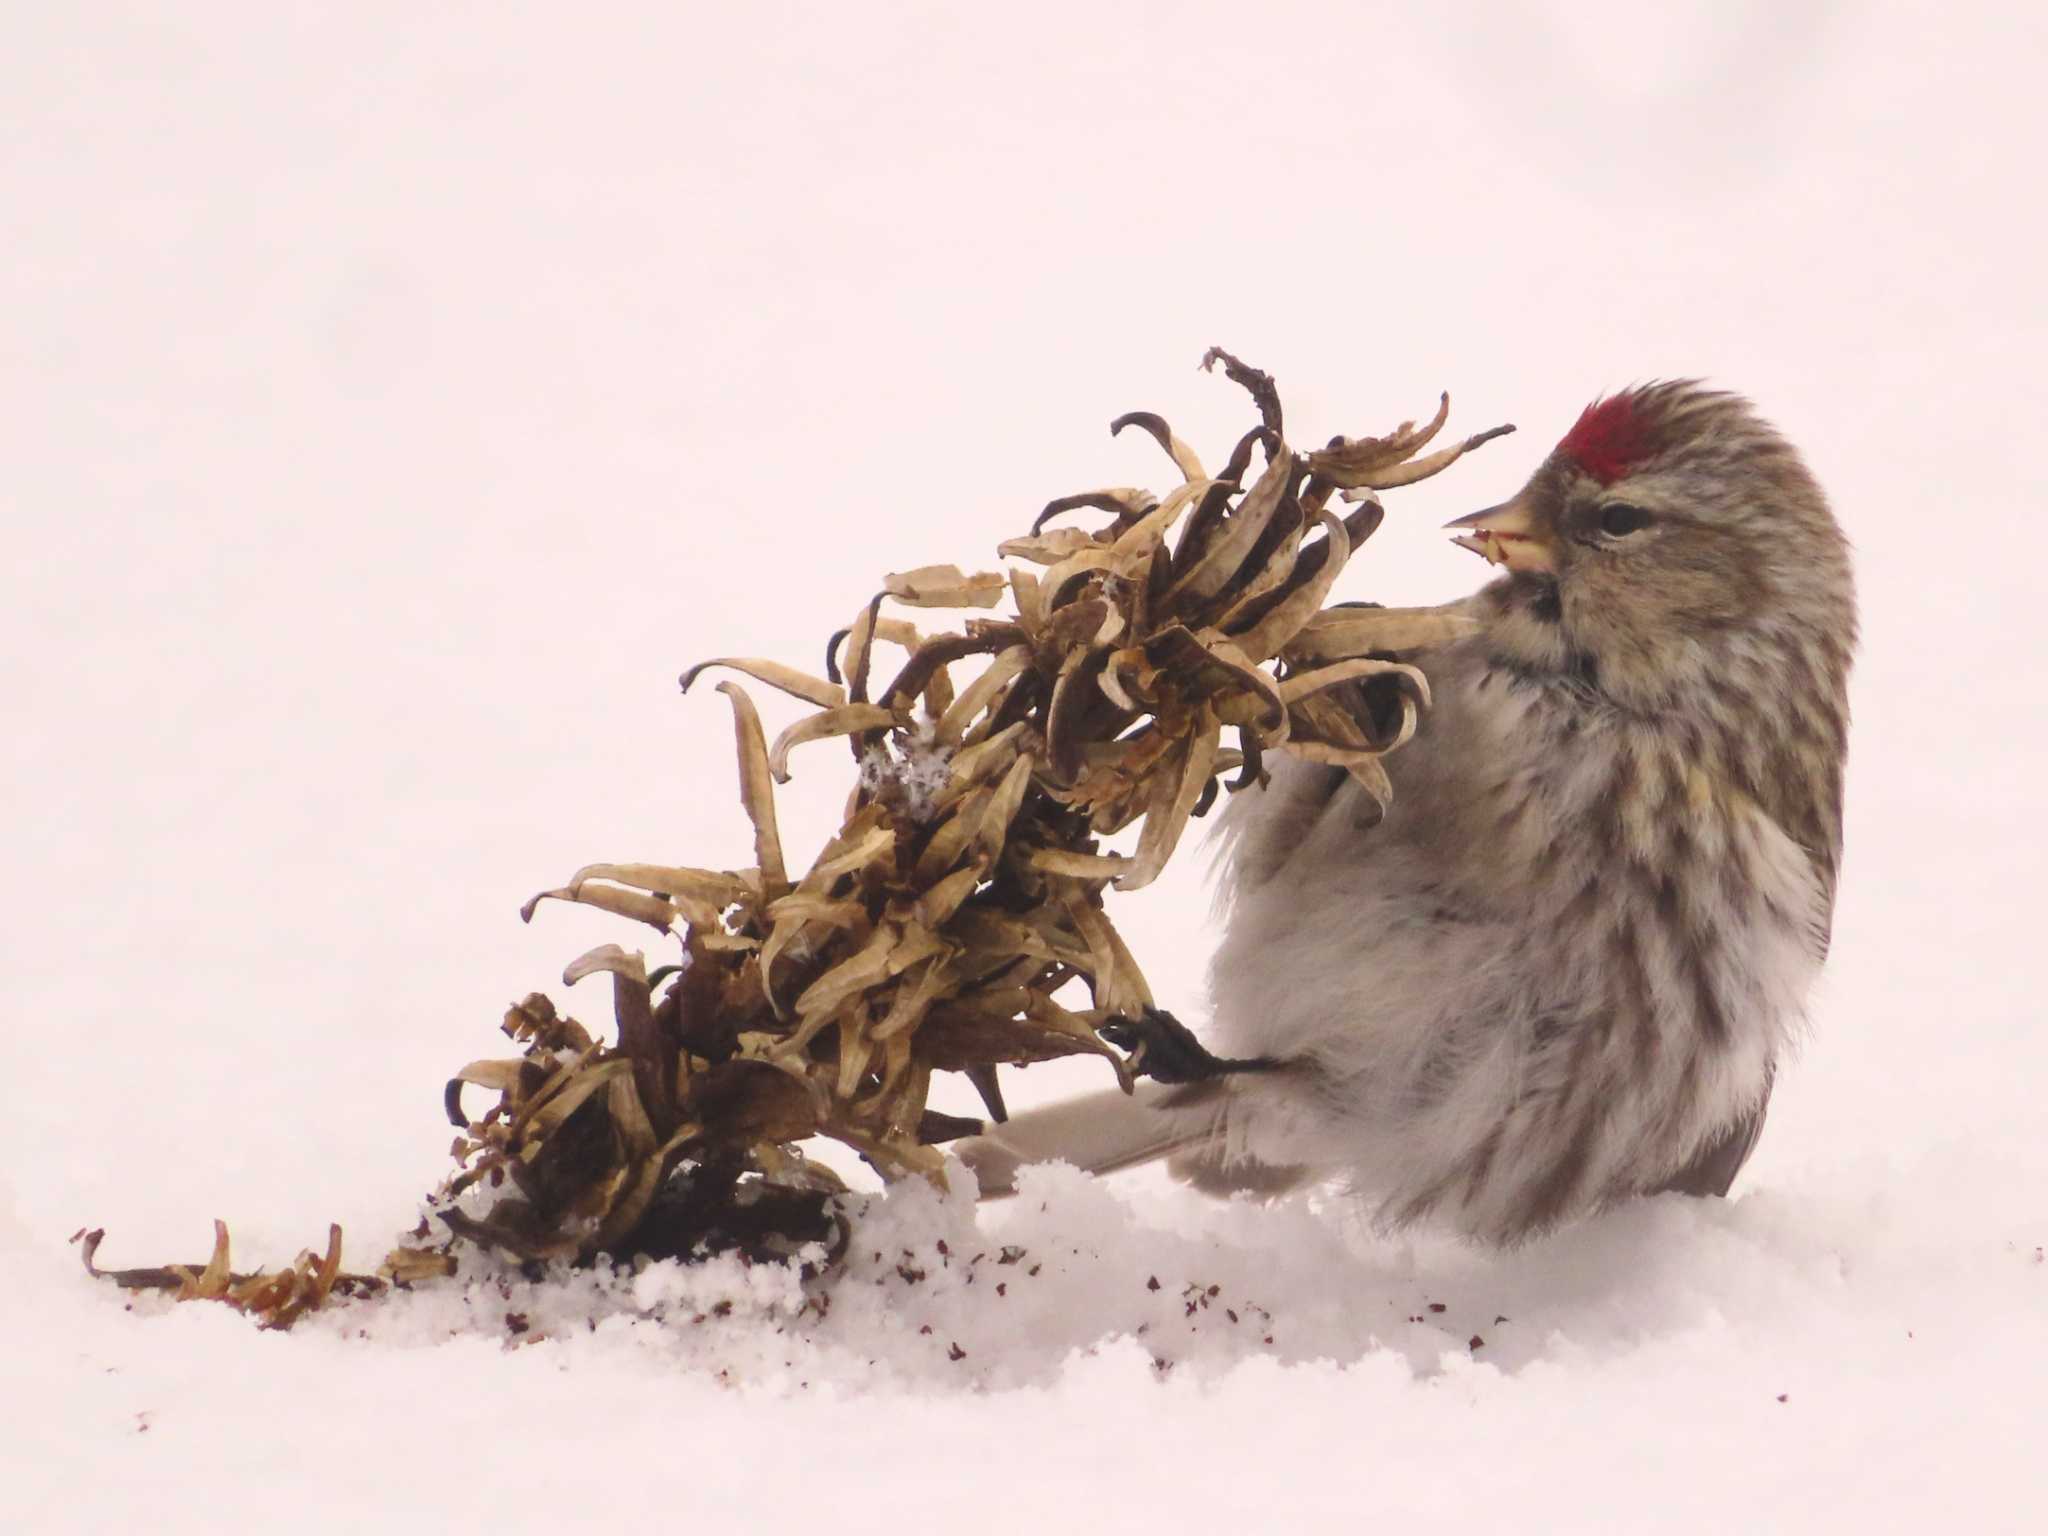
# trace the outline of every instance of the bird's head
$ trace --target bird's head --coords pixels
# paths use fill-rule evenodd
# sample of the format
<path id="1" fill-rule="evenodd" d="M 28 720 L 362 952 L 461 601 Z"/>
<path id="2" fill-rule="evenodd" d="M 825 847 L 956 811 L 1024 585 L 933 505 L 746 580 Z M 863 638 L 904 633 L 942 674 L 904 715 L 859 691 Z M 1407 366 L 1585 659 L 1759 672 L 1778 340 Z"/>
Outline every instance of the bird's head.
<path id="1" fill-rule="evenodd" d="M 1649 384 L 1594 402 L 1518 493 L 1502 505 L 1456 520 L 1460 543 L 1508 570 L 1485 594 L 1493 646 L 1504 663 L 1532 674 L 1559 673 L 1586 682 L 1623 707 L 1651 711 L 1672 707 L 1700 687 L 1772 687 L 1772 671 L 1830 672 L 1823 686 L 1840 687 L 1853 638 L 1854 610 L 1847 546 L 1817 485 L 1792 447 L 1739 397 L 1680 380 Z"/>

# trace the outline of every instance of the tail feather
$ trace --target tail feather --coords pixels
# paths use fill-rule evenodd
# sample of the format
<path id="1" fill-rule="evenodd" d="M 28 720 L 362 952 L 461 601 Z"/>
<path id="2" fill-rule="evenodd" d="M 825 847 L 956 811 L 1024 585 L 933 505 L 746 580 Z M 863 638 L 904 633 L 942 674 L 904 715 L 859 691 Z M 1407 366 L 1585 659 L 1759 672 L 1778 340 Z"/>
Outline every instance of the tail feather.
<path id="1" fill-rule="evenodd" d="M 1064 1161 L 1096 1176 L 1167 1158 L 1172 1176 L 1214 1196 L 1249 1193 L 1270 1199 L 1306 1181 L 1307 1170 L 1226 1156 L 1220 1129 L 1221 1096 L 1218 1083 L 1174 1087 L 1145 1081 L 1131 1095 L 1109 1089 L 1018 1114 L 981 1135 L 953 1143 L 950 1148 L 974 1171 L 982 1199 L 1002 1198 L 1015 1193 L 1017 1170 L 1033 1162 Z"/>
<path id="2" fill-rule="evenodd" d="M 1175 1091 L 1154 1083 L 1141 1083 L 1132 1095 L 1113 1088 L 1012 1115 L 1006 1123 L 989 1127 L 984 1134 L 953 1143 L 950 1148 L 973 1170 L 983 1199 L 1014 1194 L 1016 1170 L 1031 1163 L 1065 1161 L 1091 1174 L 1105 1174 L 1166 1157 L 1211 1139 L 1213 1121 L 1209 1115 L 1176 1113 L 1165 1103 Z"/>

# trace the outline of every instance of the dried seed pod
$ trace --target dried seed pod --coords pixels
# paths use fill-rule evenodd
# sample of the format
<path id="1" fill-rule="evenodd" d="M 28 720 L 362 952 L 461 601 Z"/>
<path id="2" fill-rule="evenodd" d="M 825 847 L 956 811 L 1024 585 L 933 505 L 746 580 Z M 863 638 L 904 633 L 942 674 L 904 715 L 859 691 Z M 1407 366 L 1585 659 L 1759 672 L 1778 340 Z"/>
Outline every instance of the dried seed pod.
<path id="1" fill-rule="evenodd" d="M 767 658 L 719 657 L 681 674 L 685 691 L 706 668 L 729 668 L 813 706 L 768 740 L 752 697 L 728 680 L 742 804 L 754 831 L 755 867 L 724 872 L 658 863 L 593 863 L 531 901 L 574 901 L 648 924 L 682 945 L 670 964 L 607 944 L 570 963 L 564 984 L 612 976 L 613 1043 L 531 995 L 504 1016 L 519 1055 L 472 1061 L 451 1079 L 444 1103 L 462 1131 L 439 1207 L 443 1243 L 482 1243 L 524 1260 L 589 1259 L 599 1251 L 688 1253 L 736 1228 L 762 1232 L 760 1210 L 802 1211 L 820 1232 L 822 1178 L 792 1144 L 822 1134 L 857 1150 L 888 1177 L 942 1177 L 942 1155 L 929 1144 L 959 1124 L 927 1108 L 933 1072 L 961 1070 L 1000 1119 L 999 1065 L 1100 1053 L 1128 1087 L 1132 1068 L 1096 1030 L 1152 1006 L 1152 990 L 1105 909 L 1105 893 L 1150 885 L 1221 790 L 1252 789 L 1274 751 L 1342 767 L 1383 806 L 1392 793 L 1380 758 L 1406 741 L 1427 704 L 1429 653 L 1471 627 L 1463 609 L 1322 609 L 1339 574 L 1384 514 L 1373 491 L 1428 477 L 1497 431 L 1419 456 L 1446 423 L 1448 399 L 1430 422 L 1297 455 L 1287 444 L 1272 378 L 1217 349 L 1203 359 L 1250 391 L 1260 417 L 1214 476 L 1159 415 L 1132 412 L 1111 426 L 1144 430 L 1170 456 L 1182 482 L 1159 497 L 1140 489 L 1099 490 L 1049 501 L 1026 535 L 999 544 L 1007 574 L 930 564 L 894 573 L 827 646 L 825 679 Z M 845 736 L 860 770 L 841 827 L 800 873 L 787 862 L 773 796 L 800 744 Z M 339 1285 L 339 1241 L 277 1273 L 231 1274 L 224 1227 L 207 1264 L 155 1272 L 181 1294 L 223 1300 L 284 1326 Z M 1009 593 L 1014 610 L 927 635 L 889 608 L 993 607 Z M 450 1271 L 447 1252 L 405 1246 L 386 1259 L 385 1274 L 404 1284 Z M 870 693 L 877 643 L 907 652 L 892 682 Z M 1094 1006 L 1076 1012 L 1053 995 L 1078 978 Z M 1045 527 L 1051 517 L 1097 512 L 1098 526 Z M 1341 519 L 1326 508 L 1338 491 L 1365 498 Z M 463 1088 L 497 1101 L 469 1119 Z M 1125 849 L 1100 844 L 1138 822 Z M 1255 448 L 1266 466 L 1246 488 Z"/>

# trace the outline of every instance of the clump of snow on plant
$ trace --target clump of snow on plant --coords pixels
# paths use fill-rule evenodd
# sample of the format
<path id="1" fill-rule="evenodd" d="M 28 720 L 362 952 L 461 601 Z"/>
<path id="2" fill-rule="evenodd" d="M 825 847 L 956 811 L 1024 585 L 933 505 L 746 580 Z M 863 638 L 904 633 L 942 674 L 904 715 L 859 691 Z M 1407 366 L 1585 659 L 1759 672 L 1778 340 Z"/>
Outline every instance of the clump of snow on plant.
<path id="1" fill-rule="evenodd" d="M 860 761 L 859 782 L 865 794 L 899 804 L 914 821 L 924 822 L 936 812 L 936 798 L 949 782 L 952 750 L 934 741 L 935 722 L 928 719 L 918 721 L 909 731 L 898 731 L 866 748 Z"/>

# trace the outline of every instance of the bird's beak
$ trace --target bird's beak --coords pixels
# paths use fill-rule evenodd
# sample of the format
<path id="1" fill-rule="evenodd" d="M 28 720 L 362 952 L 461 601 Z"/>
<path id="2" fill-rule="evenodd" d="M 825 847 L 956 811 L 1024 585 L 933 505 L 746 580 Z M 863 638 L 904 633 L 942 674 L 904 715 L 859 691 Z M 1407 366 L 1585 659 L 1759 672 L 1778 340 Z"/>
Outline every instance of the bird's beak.
<path id="1" fill-rule="evenodd" d="M 1503 504 L 1449 522 L 1447 528 L 1474 530 L 1453 542 L 1513 571 L 1556 571 L 1555 548 L 1547 532 L 1538 521 L 1524 497 L 1519 496 Z"/>

